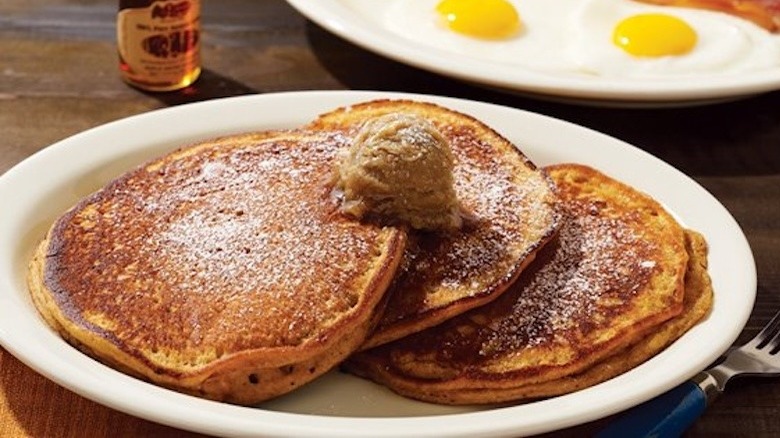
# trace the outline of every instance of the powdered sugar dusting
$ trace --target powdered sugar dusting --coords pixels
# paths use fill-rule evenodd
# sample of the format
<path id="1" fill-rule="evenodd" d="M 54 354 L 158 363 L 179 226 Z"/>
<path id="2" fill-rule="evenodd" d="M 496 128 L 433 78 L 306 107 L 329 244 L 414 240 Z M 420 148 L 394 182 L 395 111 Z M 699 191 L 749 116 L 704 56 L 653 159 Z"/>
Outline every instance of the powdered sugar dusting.
<path id="1" fill-rule="evenodd" d="M 580 326 L 583 322 L 599 320 L 597 315 L 603 316 L 612 302 L 616 307 L 630 302 L 630 298 L 645 284 L 655 263 L 643 259 L 653 251 L 654 243 L 648 242 L 622 219 L 590 215 L 579 215 L 571 219 L 561 228 L 557 247 L 551 259 L 539 270 L 528 285 L 520 292 L 506 317 L 495 322 L 491 332 L 485 340 L 481 354 L 493 354 L 498 351 L 516 351 L 523 348 L 550 342 L 556 337 L 588 329 Z"/>
<path id="2" fill-rule="evenodd" d="M 337 134 L 321 134 L 308 141 L 263 141 L 237 147 L 227 142 L 159 166 L 136 171 L 104 193 L 108 203 L 102 207 L 89 258 L 79 264 L 98 267 L 79 278 L 107 297 L 76 295 L 74 299 L 93 300 L 107 307 L 106 314 L 118 315 L 118 333 L 141 342 L 155 330 L 140 330 L 153 322 L 121 319 L 123 314 L 138 315 L 155 312 L 156 324 L 167 324 L 165 346 L 172 347 L 210 345 L 225 350 L 234 348 L 297 344 L 331 318 L 353 308 L 358 297 L 345 293 L 366 274 L 366 261 L 372 259 L 380 229 L 333 215 L 334 207 L 328 200 L 327 183 L 337 151 L 344 146 L 346 140 Z M 83 257 L 85 252 L 73 248 L 74 254 Z"/>
<path id="3" fill-rule="evenodd" d="M 453 301 L 466 296 L 489 293 L 491 287 L 513 272 L 516 267 L 553 228 L 556 220 L 555 199 L 549 184 L 540 172 L 525 166 L 519 166 L 517 157 L 509 158 L 493 144 L 483 141 L 469 127 L 445 125 L 439 129 L 450 143 L 455 162 L 453 172 L 456 193 L 465 211 L 464 228 L 450 235 L 422 236 L 408 247 L 407 258 L 413 258 L 414 262 L 403 265 L 401 279 L 393 285 L 397 292 L 387 309 L 382 324 L 390 324 L 414 314 L 448 305 Z"/>
<path id="4" fill-rule="evenodd" d="M 548 349 L 569 343 L 576 349 L 580 338 L 600 328 L 609 326 L 623 307 L 631 304 L 634 296 L 645 285 L 657 267 L 658 245 L 648 239 L 630 216 L 615 216 L 602 212 L 603 204 L 568 200 L 565 205 L 566 213 L 557 238 L 543 249 L 534 263 L 507 292 L 491 303 L 454 318 L 435 328 L 416 334 L 401 342 L 404 348 L 418 350 L 423 357 L 432 353 L 444 364 L 486 364 L 493 358 L 508 354 L 520 354 L 536 347 Z"/>

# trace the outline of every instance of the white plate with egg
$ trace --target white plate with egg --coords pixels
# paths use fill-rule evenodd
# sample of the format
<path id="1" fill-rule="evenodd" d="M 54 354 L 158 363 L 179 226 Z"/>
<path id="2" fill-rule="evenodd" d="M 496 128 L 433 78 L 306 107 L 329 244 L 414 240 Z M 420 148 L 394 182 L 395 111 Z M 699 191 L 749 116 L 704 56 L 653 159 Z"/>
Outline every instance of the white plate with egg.
<path id="1" fill-rule="evenodd" d="M 426 437 L 522 436 L 552 431 L 604 417 L 654 397 L 704 369 L 734 342 L 752 310 L 756 287 L 756 269 L 746 238 L 731 215 L 715 198 L 687 176 L 649 154 L 616 139 L 570 123 L 508 107 L 435 96 L 372 92 L 331 91 L 283 93 L 220 99 L 149 112 L 94 128 L 45 148 L 0 176 L 0 198 L 5 208 L 0 233 L 0 344 L 36 371 L 76 393 L 110 407 L 146 419 L 184 429 L 221 436 L 253 436 Z M 25 282 L 26 265 L 34 248 L 55 218 L 82 198 L 133 167 L 180 146 L 200 140 L 241 132 L 302 126 L 317 115 L 345 105 L 380 98 L 406 98 L 433 102 L 477 117 L 515 143 L 538 165 L 566 162 L 586 163 L 657 198 L 686 226 L 700 231 L 710 244 L 709 264 L 715 293 L 713 313 L 667 349 L 635 369 L 599 385 L 567 395 L 514 406 L 453 407 L 418 402 L 397 395 L 373 383 L 335 371 L 290 394 L 256 407 L 243 407 L 206 400 L 174 392 L 127 376 L 94 360 L 68 345 L 39 317 L 31 301 Z"/>
<path id="2" fill-rule="evenodd" d="M 555 99 L 572 100 L 591 104 L 636 106 L 689 105 L 737 98 L 780 89 L 780 33 L 771 33 L 750 21 L 720 12 L 690 8 L 655 6 L 628 0 L 496 0 L 509 2 L 517 14 L 516 31 L 507 37 L 500 37 L 502 26 L 492 21 L 507 21 L 507 14 L 499 9 L 483 18 L 473 8 L 456 11 L 466 27 L 487 29 L 488 39 L 470 36 L 453 30 L 437 9 L 440 0 L 287 0 L 302 14 L 334 33 L 358 45 L 392 59 L 437 73 L 494 88 Z M 676 46 L 683 45 L 684 54 L 660 56 L 634 56 L 613 43 L 613 31 L 623 19 L 646 13 L 663 14 L 681 21 L 694 35 L 694 42 L 689 35 L 670 30 L 664 23 L 653 24 Z M 663 51 L 656 37 L 635 27 L 634 41 L 646 37 L 650 50 Z M 484 12 L 488 4 L 477 1 Z"/>

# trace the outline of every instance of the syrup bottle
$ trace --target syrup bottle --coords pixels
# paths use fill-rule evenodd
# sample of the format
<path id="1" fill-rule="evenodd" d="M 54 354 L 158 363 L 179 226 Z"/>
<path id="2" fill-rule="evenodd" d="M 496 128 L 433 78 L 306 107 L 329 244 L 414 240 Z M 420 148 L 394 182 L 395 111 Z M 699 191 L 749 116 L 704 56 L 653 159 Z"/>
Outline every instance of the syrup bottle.
<path id="1" fill-rule="evenodd" d="M 122 78 L 132 86 L 151 91 L 170 91 L 186 87 L 194 82 L 200 74 L 200 0 L 120 0 L 117 21 L 117 40 L 119 56 L 119 68 Z"/>

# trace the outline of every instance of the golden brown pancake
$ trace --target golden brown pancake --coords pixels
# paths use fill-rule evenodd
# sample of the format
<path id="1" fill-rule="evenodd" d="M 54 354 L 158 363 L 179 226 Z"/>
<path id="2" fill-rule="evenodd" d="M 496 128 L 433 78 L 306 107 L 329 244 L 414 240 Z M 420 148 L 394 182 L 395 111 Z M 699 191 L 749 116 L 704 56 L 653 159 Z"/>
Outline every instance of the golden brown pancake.
<path id="1" fill-rule="evenodd" d="M 681 313 L 651 330 L 648 335 L 636 343 L 601 361 L 580 373 L 540 383 L 525 385 L 513 388 L 468 389 L 456 390 L 447 393 L 435 392 L 421 396 L 407 395 L 431 402 L 446 404 L 481 404 L 536 399 L 569 393 L 595 385 L 630 370 L 651 358 L 671 344 L 706 316 L 712 307 L 713 293 L 711 282 L 707 269 L 707 246 L 703 236 L 693 230 L 686 230 L 686 248 L 690 256 L 685 279 L 684 309 Z"/>
<path id="2" fill-rule="evenodd" d="M 456 192 L 464 212 L 464 225 L 459 231 L 420 233 L 411 234 L 400 272 L 391 286 L 391 298 L 377 328 L 363 347 L 368 348 L 379 345 L 435 325 L 465 311 L 488 303 L 506 290 L 557 230 L 559 219 L 553 186 L 549 178 L 511 143 L 486 125 L 470 116 L 429 103 L 404 100 L 379 100 L 341 108 L 321 116 L 308 127 L 315 129 L 343 131 L 347 137 L 353 137 L 366 120 L 390 113 L 408 113 L 422 117 L 433 123 L 449 143 L 454 159 L 453 174 Z"/>
<path id="3" fill-rule="evenodd" d="M 95 358 L 131 374 L 188 394 L 249 405 L 285 393 L 326 372 L 361 344 L 376 321 L 387 288 L 401 258 L 405 241 L 404 231 L 351 220 L 338 213 L 327 185 L 337 153 L 348 141 L 342 134 L 302 131 L 280 131 L 220 138 L 171 153 L 125 174 L 83 200 L 56 221 L 30 263 L 29 284 L 34 301 L 44 319 L 66 339 Z"/>
<path id="4" fill-rule="evenodd" d="M 710 309 L 712 291 L 706 271 L 706 248 L 701 237 L 691 232 L 687 251 L 684 230 L 658 203 L 647 196 L 588 167 L 566 163 L 546 168 L 560 190 L 565 218 L 557 239 L 547 245 L 511 289 L 492 303 L 460 315 L 440 325 L 402 339 L 352 356 L 344 368 L 382 384 L 401 394 L 426 401 L 453 404 L 493 403 L 557 395 L 597 383 L 639 364 L 678 338 Z"/>
<path id="5" fill-rule="evenodd" d="M 581 373 L 546 382 L 505 389 L 492 389 L 487 393 L 481 390 L 469 389 L 448 394 L 446 399 L 429 399 L 450 404 L 460 404 L 502 402 L 507 400 L 534 399 L 564 394 L 589 387 L 621 374 L 639 365 L 656 355 L 680 337 L 709 313 L 713 300 L 713 292 L 710 278 L 707 269 L 707 244 L 702 235 L 692 230 L 685 230 L 686 249 L 690 257 L 688 263 L 685 280 L 684 308 L 681 313 L 651 330 L 648 335 L 629 347 L 607 358 Z"/>

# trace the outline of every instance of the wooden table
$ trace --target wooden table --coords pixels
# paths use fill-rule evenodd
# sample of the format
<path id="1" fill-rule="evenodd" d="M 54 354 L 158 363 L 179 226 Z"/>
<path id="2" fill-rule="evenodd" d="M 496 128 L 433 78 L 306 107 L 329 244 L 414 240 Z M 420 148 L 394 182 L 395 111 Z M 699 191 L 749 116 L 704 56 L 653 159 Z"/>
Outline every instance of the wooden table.
<path id="1" fill-rule="evenodd" d="M 671 109 L 603 109 L 552 103 L 489 91 L 392 62 L 346 42 L 307 21 L 283 1 L 227 0 L 203 3 L 203 54 L 205 71 L 195 87 L 185 93 L 145 94 L 127 86 L 118 78 L 114 34 L 116 2 L 83 0 L 3 0 L 0 4 L 0 172 L 4 172 L 28 156 L 54 142 L 88 128 L 123 117 L 181 103 L 237 95 L 311 89 L 368 89 L 419 92 L 482 100 L 538 112 L 580 124 L 623 139 L 663 159 L 694 178 L 717 197 L 735 217 L 744 230 L 754 251 L 758 273 L 757 305 L 738 343 L 750 338 L 780 307 L 780 118 L 780 91 L 719 105 Z M 178 436 L 190 434 L 122 414 L 77 396 L 38 375 L 0 348 L 0 436 Z M 688 436 L 780 436 L 780 381 L 752 379 L 734 382 L 689 432 Z M 603 424 L 603 420 L 550 435 L 582 436 Z"/>

